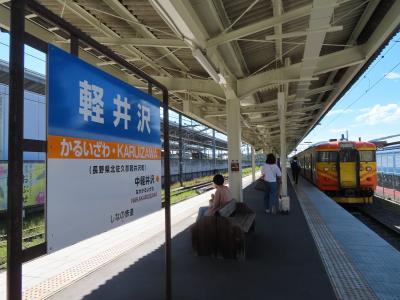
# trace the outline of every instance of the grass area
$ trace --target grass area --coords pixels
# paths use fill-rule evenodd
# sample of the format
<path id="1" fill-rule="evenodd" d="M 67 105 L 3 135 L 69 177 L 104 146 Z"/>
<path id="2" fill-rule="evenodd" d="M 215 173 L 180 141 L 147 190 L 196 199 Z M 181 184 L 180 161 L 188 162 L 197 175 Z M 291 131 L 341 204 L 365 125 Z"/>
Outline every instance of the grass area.
<path id="1" fill-rule="evenodd" d="M 252 168 L 250 167 L 246 168 L 245 167 L 242 171 L 242 177 L 245 177 L 251 174 L 252 172 Z M 261 170 L 261 166 L 256 166 L 256 172 Z"/>
<path id="2" fill-rule="evenodd" d="M 23 249 L 25 249 L 45 242 L 45 238 L 44 233 L 45 229 L 44 218 L 44 212 L 43 212 L 30 215 L 25 218 L 23 222 L 23 239 L 26 239 L 23 242 Z M 6 237 L 6 221 L 1 219 L 0 224 L 0 269 L 6 267 L 7 242 Z M 40 234 L 40 236 L 36 236 Z"/>

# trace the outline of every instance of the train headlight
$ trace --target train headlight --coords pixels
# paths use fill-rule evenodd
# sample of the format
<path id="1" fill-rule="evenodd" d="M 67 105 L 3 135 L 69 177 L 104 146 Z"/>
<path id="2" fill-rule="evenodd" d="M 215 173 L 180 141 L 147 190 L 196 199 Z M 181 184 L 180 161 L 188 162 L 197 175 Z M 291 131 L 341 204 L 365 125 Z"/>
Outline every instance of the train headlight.
<path id="1" fill-rule="evenodd" d="M 323 170 L 325 171 L 329 171 L 329 168 L 328 167 L 324 167 Z"/>
<path id="2" fill-rule="evenodd" d="M 336 167 L 332 167 L 332 171 L 336 171 L 338 169 Z"/>
<path id="3" fill-rule="evenodd" d="M 366 169 L 368 171 L 372 171 L 372 168 L 369 166 L 367 166 Z"/>

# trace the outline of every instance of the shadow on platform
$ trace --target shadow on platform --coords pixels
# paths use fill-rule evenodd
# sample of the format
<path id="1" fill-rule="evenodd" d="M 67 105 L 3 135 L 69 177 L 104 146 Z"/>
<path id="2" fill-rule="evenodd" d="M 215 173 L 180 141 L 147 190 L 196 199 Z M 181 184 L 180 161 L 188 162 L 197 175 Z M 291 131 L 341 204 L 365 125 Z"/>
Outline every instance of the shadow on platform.
<path id="1" fill-rule="evenodd" d="M 254 183 L 244 190 L 244 201 L 257 212 L 256 221 L 256 231 L 248 236 L 247 245 L 247 259 L 242 261 L 215 259 L 207 257 L 197 257 L 192 254 L 189 228 L 185 230 L 173 238 L 172 245 L 173 255 L 172 259 L 173 267 L 173 299 L 245 299 L 336 299 L 334 293 L 307 225 L 293 189 L 289 185 L 289 194 L 291 198 L 291 210 L 289 215 L 268 215 L 264 213 L 263 204 L 263 193 L 255 190 Z M 125 270 L 113 277 L 84 297 L 84 299 L 164 299 L 164 248 L 161 247 L 129 266 L 129 261 Z"/>

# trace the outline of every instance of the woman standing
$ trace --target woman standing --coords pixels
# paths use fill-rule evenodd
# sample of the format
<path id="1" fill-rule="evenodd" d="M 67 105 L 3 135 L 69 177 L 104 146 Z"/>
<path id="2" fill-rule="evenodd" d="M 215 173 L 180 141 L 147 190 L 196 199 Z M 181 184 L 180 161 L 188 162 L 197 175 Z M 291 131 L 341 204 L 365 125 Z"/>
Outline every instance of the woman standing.
<path id="1" fill-rule="evenodd" d="M 271 209 L 273 214 L 276 214 L 279 206 L 278 193 L 278 185 L 282 176 L 281 171 L 277 165 L 275 156 L 271 153 L 269 153 L 266 160 L 266 164 L 263 165 L 262 169 L 262 173 L 264 181 L 265 181 L 266 189 L 264 197 L 264 202 L 266 209 L 266 213 L 270 213 Z"/>

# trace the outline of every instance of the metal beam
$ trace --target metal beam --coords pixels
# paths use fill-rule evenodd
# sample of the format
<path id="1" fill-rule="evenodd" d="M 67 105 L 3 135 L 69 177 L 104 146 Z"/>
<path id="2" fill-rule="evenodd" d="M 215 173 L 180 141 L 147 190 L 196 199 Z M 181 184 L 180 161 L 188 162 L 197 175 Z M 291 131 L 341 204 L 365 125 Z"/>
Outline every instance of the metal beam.
<path id="1" fill-rule="evenodd" d="M 300 80 L 300 74 L 302 63 L 298 63 L 289 66 L 268 71 L 242 79 L 239 79 L 237 84 L 238 96 L 241 98 L 264 88 L 272 83 L 278 83 L 302 81 L 308 81 L 316 78 L 304 77 Z M 357 46 L 350 48 L 319 57 L 315 59 L 317 63 L 314 71 L 314 75 L 317 75 L 329 72 L 333 70 L 339 69 L 353 65 L 355 65 L 365 61 L 365 51 L 363 46 Z"/>
<path id="2" fill-rule="evenodd" d="M 101 22 L 86 10 L 76 3 L 70 0 L 56 0 L 60 5 L 64 6 L 77 16 L 81 17 L 85 21 L 107 37 L 112 38 L 120 38 L 120 36 L 107 26 Z M 132 54 L 136 58 L 140 58 L 155 70 L 167 76 L 171 75 L 166 71 L 163 68 L 142 52 L 135 48 L 131 46 L 122 46 L 127 52 Z"/>
<path id="3" fill-rule="evenodd" d="M 279 63 L 282 63 L 282 38 L 277 38 L 275 41 L 275 53 L 276 58 Z M 274 17 L 279 17 L 282 13 L 282 0 L 272 0 L 273 12 Z M 274 27 L 274 31 L 277 36 L 281 35 L 282 33 L 282 23 L 277 23 Z"/>
<path id="4" fill-rule="evenodd" d="M 378 5 L 380 2 L 380 0 L 370 0 L 367 5 L 362 15 L 359 19 L 358 22 L 354 28 L 349 39 L 348 40 L 347 44 L 352 45 L 354 45 L 359 36 L 367 23 Z"/>
<path id="5" fill-rule="evenodd" d="M 309 4 L 282 14 L 281 16 L 274 17 L 248 25 L 236 30 L 233 30 L 228 33 L 223 33 L 215 37 L 208 40 L 207 43 L 206 48 L 216 47 L 217 46 L 256 33 L 273 27 L 278 24 L 282 24 L 305 16 L 310 14 L 313 5 Z"/>
<path id="6" fill-rule="evenodd" d="M 142 35 L 143 37 L 156 40 L 157 38 L 149 29 L 144 26 L 136 25 L 141 22 L 118 0 L 103 0 L 109 7 L 125 20 L 132 21 L 126 23 L 138 33 Z M 173 64 L 179 67 L 185 71 L 189 71 L 188 67 L 172 53 L 168 49 L 162 48 L 157 48 L 161 55 L 165 56 L 165 59 L 169 60 Z"/>
<path id="7" fill-rule="evenodd" d="M 136 47 L 145 47 L 168 48 L 190 48 L 183 40 L 173 39 L 167 39 L 145 38 L 118 38 L 98 37 L 93 38 L 102 44 L 109 45 L 130 45 Z"/>
<path id="8" fill-rule="evenodd" d="M 176 78 L 161 76 L 154 76 L 155 79 L 167 86 L 169 90 L 176 91 L 176 90 L 183 91 L 181 90 L 187 91 L 191 91 L 199 93 L 205 93 L 218 96 L 225 99 L 225 94 L 221 88 L 218 84 L 211 80 L 194 79 L 186 78 Z"/>
<path id="9" fill-rule="evenodd" d="M 313 76 L 317 67 L 320 54 L 325 38 L 327 31 L 314 32 L 315 29 L 323 28 L 329 26 L 334 12 L 334 6 L 337 1 L 327 0 L 314 0 L 311 14 L 309 24 L 310 31 L 307 35 L 304 49 L 303 60 L 300 71 L 300 79 Z M 296 99 L 303 99 L 310 85 L 310 81 L 305 81 L 297 85 L 296 94 Z M 334 5 L 327 5 L 332 4 Z"/>
<path id="10" fill-rule="evenodd" d="M 328 85 L 313 89 L 306 92 L 306 97 L 309 97 L 318 94 L 324 93 L 331 90 L 334 90 L 337 86 L 333 84 L 329 84 L 331 85 Z"/>
<path id="11" fill-rule="evenodd" d="M 7 300 L 18 300 L 22 298 L 22 232 L 23 222 L 22 218 L 23 204 L 23 145 L 24 111 L 24 40 L 25 26 L 24 19 L 26 0 L 20 1 L 12 1 L 11 5 L 10 32 L 10 46 L 9 50 L 10 60 L 9 106 L 9 125 L 8 151 L 7 208 Z"/>
<path id="12" fill-rule="evenodd" d="M 259 40 L 259 42 L 269 41 L 273 41 L 279 39 L 281 39 L 299 37 L 307 36 L 310 32 L 322 32 L 320 31 L 329 32 L 334 32 L 343 30 L 343 26 L 329 26 L 331 27 L 327 27 L 313 30 L 309 29 L 301 31 L 297 31 L 286 33 L 277 34 L 271 35 L 266 36 L 264 40 Z"/>

